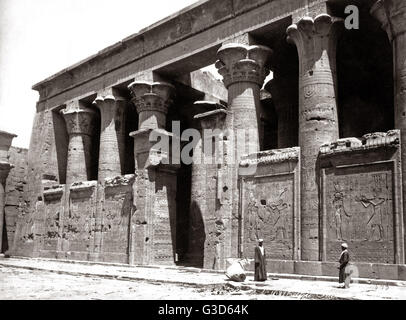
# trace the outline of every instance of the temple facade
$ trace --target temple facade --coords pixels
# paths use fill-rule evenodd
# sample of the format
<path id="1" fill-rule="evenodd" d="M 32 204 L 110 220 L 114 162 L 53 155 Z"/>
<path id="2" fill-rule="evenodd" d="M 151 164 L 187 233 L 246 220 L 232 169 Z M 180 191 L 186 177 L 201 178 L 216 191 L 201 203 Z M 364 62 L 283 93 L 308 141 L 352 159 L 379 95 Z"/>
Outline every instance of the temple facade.
<path id="1" fill-rule="evenodd" d="M 252 0 L 208 0 L 199 2 L 115 44 L 35 85 L 33 89 L 39 92 L 27 161 L 24 189 L 24 209 L 19 211 L 12 233 L 6 230 L 7 222 L 0 224 L 4 239 L 6 234 L 9 255 L 144 265 L 182 265 L 208 269 L 225 270 L 227 258 L 253 257 L 256 241 L 263 237 L 267 253 L 269 272 L 336 276 L 341 243 L 346 241 L 359 277 L 406 280 L 405 250 L 406 147 L 402 145 L 406 138 L 406 2 L 402 0 Z M 4 212 L 4 181 L 10 166 L 0 152 L 1 169 L 0 210 L 3 222 L 9 218 Z M 356 5 L 360 29 L 346 27 L 347 5 Z M 200 70 L 212 64 L 219 71 L 222 81 Z M 190 146 L 190 139 L 183 131 L 193 128 L 202 137 Z M 156 135 L 170 147 L 165 150 L 157 149 Z M 0 135 L 8 149 L 12 135 Z M 243 147 L 236 143 L 242 134 L 245 142 Z M 189 154 L 192 161 L 184 161 L 184 154 Z M 214 133 L 208 138 L 203 133 L 208 130 Z"/>

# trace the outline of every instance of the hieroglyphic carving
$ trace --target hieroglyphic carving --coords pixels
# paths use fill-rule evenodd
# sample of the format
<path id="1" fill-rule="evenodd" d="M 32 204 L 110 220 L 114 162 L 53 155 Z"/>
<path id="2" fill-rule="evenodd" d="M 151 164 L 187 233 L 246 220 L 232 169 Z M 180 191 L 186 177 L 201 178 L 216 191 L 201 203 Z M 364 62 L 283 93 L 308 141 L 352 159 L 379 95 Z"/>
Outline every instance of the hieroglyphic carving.
<path id="1" fill-rule="evenodd" d="M 71 253 L 71 252 L 80 253 L 86 257 L 95 231 L 94 218 L 93 220 L 96 192 L 96 187 L 97 183 L 94 181 L 73 183 L 70 188 L 69 199 L 69 207 L 67 211 L 65 211 L 63 219 L 62 248 L 63 251 Z"/>
<path id="2" fill-rule="evenodd" d="M 133 206 L 133 198 L 131 185 L 120 185 L 113 187 L 105 188 L 104 217 L 102 229 L 103 237 L 103 245 L 102 249 L 105 256 L 105 261 L 119 261 L 126 263 L 128 258 L 129 242 L 130 222 Z"/>

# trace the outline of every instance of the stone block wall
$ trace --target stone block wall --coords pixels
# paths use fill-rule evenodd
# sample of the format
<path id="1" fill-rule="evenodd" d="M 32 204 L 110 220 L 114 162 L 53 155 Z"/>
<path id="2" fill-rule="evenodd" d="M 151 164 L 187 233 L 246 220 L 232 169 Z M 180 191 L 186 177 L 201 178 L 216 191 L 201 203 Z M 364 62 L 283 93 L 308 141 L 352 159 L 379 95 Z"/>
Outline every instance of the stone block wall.
<path id="1" fill-rule="evenodd" d="M 9 162 L 15 166 L 11 169 L 7 179 L 6 188 L 5 215 L 6 234 L 3 235 L 5 242 L 4 241 L 5 248 L 11 249 L 13 246 L 18 216 L 22 214 L 28 209 L 24 197 L 24 192 L 26 188 L 27 157 L 28 149 L 12 147 L 9 150 Z"/>
<path id="2" fill-rule="evenodd" d="M 321 216 L 321 222 L 322 248 L 321 257 L 323 261 L 335 261 L 340 253 L 340 246 L 342 242 L 347 242 L 351 251 L 353 261 L 360 262 L 396 264 L 394 263 L 404 263 L 404 248 L 403 205 L 401 189 L 401 175 L 399 169 L 401 165 L 400 148 L 400 136 L 397 129 L 386 133 L 378 133 L 368 134 L 359 139 L 353 138 L 341 139 L 334 143 L 321 148 L 320 160 Z"/>
<path id="3" fill-rule="evenodd" d="M 284 149 L 267 151 L 252 155 L 242 161 L 240 165 L 241 192 L 242 196 L 240 202 L 242 212 L 241 235 L 241 255 L 251 259 L 254 255 L 254 249 L 257 244 L 258 239 L 263 238 L 266 245 L 267 259 L 295 260 L 300 256 L 298 244 L 300 220 L 299 205 L 300 198 L 298 193 L 300 168 L 298 164 L 299 158 L 299 148 Z M 244 169 L 255 164 L 257 167 L 254 175 L 241 175 Z"/>

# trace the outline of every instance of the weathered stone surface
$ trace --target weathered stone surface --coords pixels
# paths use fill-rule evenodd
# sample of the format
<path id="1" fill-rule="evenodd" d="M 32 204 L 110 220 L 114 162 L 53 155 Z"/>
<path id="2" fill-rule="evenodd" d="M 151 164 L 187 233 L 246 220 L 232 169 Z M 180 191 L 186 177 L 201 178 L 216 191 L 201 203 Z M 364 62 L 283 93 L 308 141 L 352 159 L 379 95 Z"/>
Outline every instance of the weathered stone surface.
<path id="1" fill-rule="evenodd" d="M 336 49 L 339 26 L 341 21 L 327 14 L 321 14 L 314 18 L 306 17 L 287 28 L 288 40 L 296 45 L 298 51 L 300 64 L 299 71 L 299 144 L 301 148 L 301 233 L 301 242 L 302 260 L 319 260 L 318 214 L 319 200 L 315 169 L 319 147 L 323 144 L 338 139 L 338 118 L 336 102 Z"/>
<path id="2" fill-rule="evenodd" d="M 95 121 L 96 115 L 95 111 L 87 107 L 81 101 L 73 101 L 67 105 L 66 109 L 62 111 L 66 124 L 69 137 L 69 141 L 67 167 L 67 184 L 79 181 L 85 181 L 90 179 L 91 164 L 93 155 L 92 152 L 92 136 L 94 132 Z"/>
<path id="3" fill-rule="evenodd" d="M 15 167 L 9 162 L 9 151 L 13 138 L 17 136 L 0 130 L 0 253 L 6 252 L 8 249 L 8 237 L 7 230 L 6 213 L 5 209 L 6 205 L 6 192 L 7 191 L 6 181 L 10 173 L 10 170 Z M 14 203 L 18 200 L 15 198 Z M 10 194 L 12 199 L 13 194 Z"/>
<path id="4" fill-rule="evenodd" d="M 216 250 L 212 250 L 211 246 L 220 246 L 224 243 L 212 239 L 213 236 L 218 240 L 223 232 L 213 234 L 212 229 L 213 225 L 209 222 L 217 211 L 217 168 L 218 160 L 222 158 L 221 149 L 224 122 L 227 112 L 222 105 L 204 101 L 197 101 L 194 105 L 195 113 L 202 111 L 208 111 L 194 115 L 194 119 L 198 122 L 201 138 L 198 142 L 193 151 L 193 158 L 191 184 L 190 228 L 190 233 L 188 260 L 199 267 L 213 268 L 213 261 L 216 260 L 215 266 L 215 268 L 220 268 L 220 262 L 215 258 Z"/>
<path id="5" fill-rule="evenodd" d="M 334 276 L 340 241 L 349 241 L 352 257 L 363 276 L 404 278 L 405 244 L 405 217 L 403 205 L 405 186 L 403 135 L 404 18 L 405 5 L 399 0 L 381 0 L 373 7 L 372 12 L 388 32 L 394 49 L 395 81 L 395 115 L 392 123 L 386 119 L 368 124 L 368 117 L 380 117 L 362 96 L 381 96 L 382 108 L 391 117 L 391 85 L 371 85 L 370 72 L 363 74 L 362 69 L 378 65 L 381 71 L 392 63 L 388 57 L 379 58 L 379 50 L 368 52 L 377 43 L 385 45 L 383 40 L 368 42 L 374 36 L 386 38 L 368 13 L 372 0 L 362 4 L 361 9 L 365 40 L 346 31 L 346 42 L 338 41 L 339 21 L 331 15 L 344 16 L 340 1 L 301 0 L 211 1 L 198 3 L 112 46 L 35 86 L 40 93 L 25 170 L 25 154 L 17 152 L 7 184 L 6 222 L 7 232 L 15 235 L 13 254 L 32 256 L 141 264 L 188 264 L 214 269 L 225 269 L 227 258 L 252 258 L 254 243 L 260 237 L 265 239 L 270 271 Z M 336 62 L 336 46 L 349 46 L 345 53 L 353 51 L 354 39 L 367 46 L 357 57 L 364 60 L 358 70 L 361 74 L 348 99 L 336 103 L 337 90 L 345 77 L 337 69 L 358 64 L 358 59 L 343 63 L 345 54 Z M 200 140 L 193 153 L 195 163 L 179 165 L 175 145 L 185 146 L 188 141 L 181 141 L 182 131 L 187 128 L 220 129 L 214 138 Z M 225 85 L 198 69 L 216 63 Z M 168 143 L 169 150 L 160 150 L 150 138 L 153 132 Z M 270 94 L 261 89 L 270 67 L 275 74 L 266 87 Z M 360 132 L 361 138 L 348 138 L 345 133 Z M 350 108 L 359 108 L 353 119 L 349 120 Z M 216 151 L 218 163 L 206 163 Z M 212 152 L 197 152 L 208 145 L 212 146 Z M 173 126 L 174 119 L 180 123 L 180 134 Z M 285 30 L 296 48 L 285 41 Z M 364 117 L 361 128 L 354 128 L 360 117 Z M 135 107 L 126 107 L 131 99 Z M 245 146 L 237 139 L 245 137 Z"/>
<path id="6" fill-rule="evenodd" d="M 323 260 L 331 261 L 335 259 L 339 253 L 341 242 L 346 241 L 351 249 L 353 261 L 377 263 L 404 263 L 404 247 L 402 239 L 404 238 L 402 193 L 392 187 L 400 184 L 399 168 L 401 164 L 399 147 L 400 131 L 393 130 L 386 133 L 374 133 L 365 135 L 362 139 L 351 138 L 347 139 L 342 139 L 327 146 L 321 146 L 321 167 L 322 209 Z"/>
<path id="7" fill-rule="evenodd" d="M 127 103 L 125 99 L 119 96 L 112 90 L 111 94 L 98 95 L 93 103 L 99 108 L 101 116 L 101 130 L 99 155 L 98 180 L 102 182 L 106 178 L 111 178 L 123 174 L 125 170 L 125 157 L 126 153 L 125 146 L 125 135 L 126 131 L 125 124 L 125 120 Z"/>
<path id="8" fill-rule="evenodd" d="M 258 239 L 264 239 L 268 259 L 274 259 L 293 260 L 299 258 L 299 234 L 298 230 L 300 221 L 299 205 L 300 201 L 298 194 L 300 169 L 298 163 L 300 156 L 299 147 L 261 152 L 244 157 L 240 163 L 240 174 L 242 194 L 240 205 L 242 209 L 242 226 L 243 230 L 242 243 L 242 253 L 246 258 L 254 255 L 254 249 Z M 246 168 L 253 167 L 250 171 L 254 172 L 251 176 L 242 174 Z"/>
<path id="9" fill-rule="evenodd" d="M 169 107 L 173 102 L 175 88 L 170 83 L 157 82 L 153 83 L 136 81 L 129 85 L 133 98 L 132 100 L 136 108 L 139 115 L 139 129 L 153 129 L 164 128 L 166 124 L 166 115 L 168 112 Z"/>

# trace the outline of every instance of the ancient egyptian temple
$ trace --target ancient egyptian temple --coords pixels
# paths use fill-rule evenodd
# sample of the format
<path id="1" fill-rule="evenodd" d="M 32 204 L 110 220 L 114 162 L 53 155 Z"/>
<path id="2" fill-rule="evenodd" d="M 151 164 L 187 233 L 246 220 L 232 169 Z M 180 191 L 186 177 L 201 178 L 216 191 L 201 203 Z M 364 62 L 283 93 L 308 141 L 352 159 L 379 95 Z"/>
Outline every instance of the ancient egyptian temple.
<path id="1" fill-rule="evenodd" d="M 406 280 L 405 250 L 406 146 L 401 145 L 406 138 L 406 0 L 203 0 L 161 21 L 34 85 L 39 94 L 28 152 L 10 147 L 13 135 L 0 131 L 0 200 L 2 251 L 12 256 L 119 263 L 133 265 L 173 265 L 224 270 L 228 258 L 253 258 L 256 241 L 263 237 L 268 259 L 268 272 L 336 276 L 341 243 L 346 241 L 360 277 Z M 181 134 L 191 128 L 200 133 L 210 128 L 215 134 L 208 139 L 204 136 L 186 151 L 189 140 Z M 347 5 L 356 5 L 359 15 L 359 28 L 346 28 Z M 250 132 L 249 142 L 242 151 L 233 141 L 238 132 Z M 155 132 L 171 146 L 167 151 L 157 150 L 151 136 Z M 181 161 L 173 148 L 175 144 L 192 156 L 193 161 Z M 206 163 L 207 148 L 223 161 Z M 234 161 L 228 162 L 230 153 L 235 154 Z"/>

